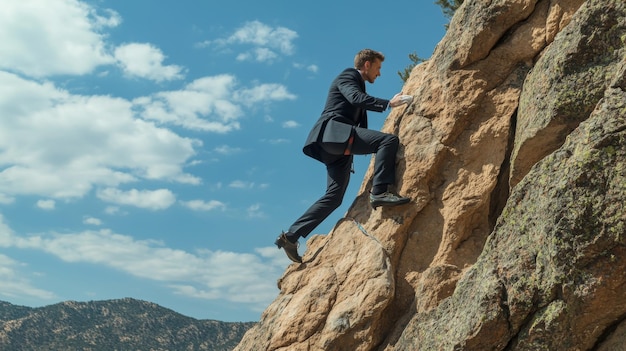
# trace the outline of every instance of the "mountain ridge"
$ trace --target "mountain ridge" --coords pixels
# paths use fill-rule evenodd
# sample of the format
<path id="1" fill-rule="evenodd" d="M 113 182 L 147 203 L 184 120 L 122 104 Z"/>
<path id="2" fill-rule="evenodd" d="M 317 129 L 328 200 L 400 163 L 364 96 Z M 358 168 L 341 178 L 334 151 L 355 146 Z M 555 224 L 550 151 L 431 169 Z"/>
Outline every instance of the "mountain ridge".
<path id="1" fill-rule="evenodd" d="M 246 331 L 253 326 L 256 322 L 224 322 L 213 320 L 201 320 L 186 316 L 151 302 L 129 298 L 81 302 L 73 301 L 66 301 L 42 307 L 30 307 L 14 305 L 8 302 L 0 301 L 0 349 L 8 351 L 37 350 L 108 350 L 199 350 L 224 351 L 233 349 Z"/>

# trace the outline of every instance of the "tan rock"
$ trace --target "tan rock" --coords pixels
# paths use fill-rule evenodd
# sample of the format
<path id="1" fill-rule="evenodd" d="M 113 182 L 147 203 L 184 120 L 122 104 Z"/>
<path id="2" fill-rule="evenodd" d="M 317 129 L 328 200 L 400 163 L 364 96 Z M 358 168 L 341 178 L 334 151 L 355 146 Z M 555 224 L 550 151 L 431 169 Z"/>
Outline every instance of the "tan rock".
<path id="1" fill-rule="evenodd" d="M 303 266 L 291 265 L 279 283 L 280 292 L 257 326 L 248 332 L 236 350 L 585 350 L 601 345 L 607 350 L 624 339 L 626 244 L 626 216 L 621 204 L 626 203 L 626 106 L 626 3 L 622 0 L 485 1 L 468 1 L 459 9 L 431 59 L 415 68 L 402 91 L 415 96 L 412 105 L 392 111 L 382 130 L 399 135 L 403 146 L 398 154 L 398 191 L 412 198 L 412 203 L 400 208 L 371 210 L 367 198 L 372 176 L 371 165 L 353 205 L 329 235 L 310 238 Z"/>

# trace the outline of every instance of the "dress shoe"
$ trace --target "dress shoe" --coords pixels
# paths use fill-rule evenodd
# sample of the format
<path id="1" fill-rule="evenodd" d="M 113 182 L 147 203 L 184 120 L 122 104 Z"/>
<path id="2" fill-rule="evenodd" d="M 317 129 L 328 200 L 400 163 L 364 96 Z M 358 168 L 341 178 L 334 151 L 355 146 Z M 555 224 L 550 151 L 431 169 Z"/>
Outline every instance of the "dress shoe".
<path id="1" fill-rule="evenodd" d="M 376 195 L 370 194 L 370 202 L 371 206 L 375 209 L 380 206 L 388 206 L 388 207 L 400 205 L 405 204 L 410 202 L 410 199 L 390 192 L 386 192 Z"/>
<path id="2" fill-rule="evenodd" d="M 293 243 L 288 240 L 284 232 L 275 240 L 275 245 L 277 245 L 279 249 L 283 248 L 286 254 L 291 261 L 298 263 L 302 263 L 302 257 L 297 253 L 298 246 L 297 242 Z"/>

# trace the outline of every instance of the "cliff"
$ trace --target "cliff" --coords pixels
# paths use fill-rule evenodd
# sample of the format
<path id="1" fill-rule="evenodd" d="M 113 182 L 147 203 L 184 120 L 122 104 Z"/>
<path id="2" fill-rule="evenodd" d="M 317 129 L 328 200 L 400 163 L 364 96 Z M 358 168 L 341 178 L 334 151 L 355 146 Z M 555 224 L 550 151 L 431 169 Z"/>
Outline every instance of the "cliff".
<path id="1" fill-rule="evenodd" d="M 309 238 L 303 264 L 291 264 L 278 283 L 280 294 L 264 312 L 259 323 L 247 332 L 236 350 L 603 350 L 626 349 L 626 181 L 626 1 L 620 0 L 470 0 L 461 6 L 430 60 L 414 68 L 402 91 L 416 97 L 411 105 L 391 112 L 382 130 L 399 135 L 403 147 L 398 154 L 399 192 L 412 198 L 412 204 L 401 208 L 372 210 L 367 203 L 372 173 L 371 165 L 352 207 L 330 233 Z"/>

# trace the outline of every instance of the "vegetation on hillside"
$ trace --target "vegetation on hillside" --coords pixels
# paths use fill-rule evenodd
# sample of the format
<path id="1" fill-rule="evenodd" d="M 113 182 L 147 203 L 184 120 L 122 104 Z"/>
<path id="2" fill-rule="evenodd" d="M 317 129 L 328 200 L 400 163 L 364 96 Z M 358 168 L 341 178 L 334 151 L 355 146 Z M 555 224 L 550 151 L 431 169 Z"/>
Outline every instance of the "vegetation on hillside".
<path id="1" fill-rule="evenodd" d="M 69 301 L 39 308 L 23 307 L 0 301 L 0 350 L 22 351 L 39 350 L 57 351 L 80 350 L 103 351 L 120 350 L 189 351 L 223 351 L 232 350 L 239 342 L 246 331 L 252 327 L 255 323 L 231 323 L 208 320 L 199 320 L 182 315 L 153 303 L 128 298 L 119 300 L 80 302 Z"/>

